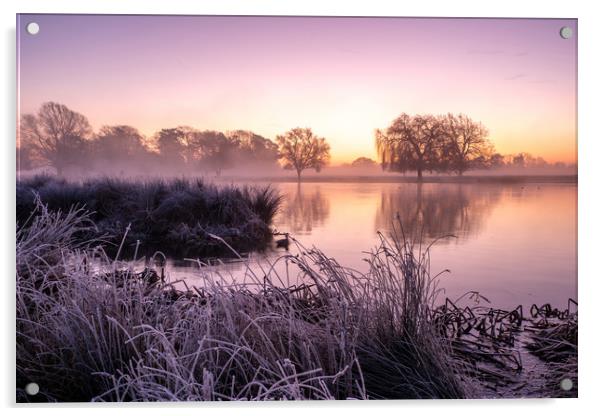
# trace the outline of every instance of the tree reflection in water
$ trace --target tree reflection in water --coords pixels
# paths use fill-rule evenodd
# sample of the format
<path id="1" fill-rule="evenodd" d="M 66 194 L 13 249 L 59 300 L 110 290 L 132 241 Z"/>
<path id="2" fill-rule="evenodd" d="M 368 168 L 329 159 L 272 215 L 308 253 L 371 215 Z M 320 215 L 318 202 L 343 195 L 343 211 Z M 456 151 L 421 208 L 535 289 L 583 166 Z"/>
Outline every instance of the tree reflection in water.
<path id="1" fill-rule="evenodd" d="M 329 216 L 330 206 L 328 199 L 322 194 L 319 186 L 309 190 L 304 190 L 302 184 L 298 184 L 295 192 L 286 195 L 279 218 L 278 224 L 287 228 L 290 233 L 301 235 L 306 234 L 310 234 L 314 227 L 318 226 L 322 226 Z"/>
<path id="2" fill-rule="evenodd" d="M 429 244 L 433 240 L 444 236 L 453 235 L 458 238 L 448 238 L 439 240 L 443 243 L 455 242 L 460 243 L 470 236 L 474 236 L 479 233 L 485 220 L 500 199 L 502 188 L 496 186 L 452 184 L 404 184 L 395 188 L 383 189 L 379 206 L 376 213 L 375 225 L 376 231 L 390 232 L 397 215 L 399 215 L 406 237 L 415 243 Z"/>

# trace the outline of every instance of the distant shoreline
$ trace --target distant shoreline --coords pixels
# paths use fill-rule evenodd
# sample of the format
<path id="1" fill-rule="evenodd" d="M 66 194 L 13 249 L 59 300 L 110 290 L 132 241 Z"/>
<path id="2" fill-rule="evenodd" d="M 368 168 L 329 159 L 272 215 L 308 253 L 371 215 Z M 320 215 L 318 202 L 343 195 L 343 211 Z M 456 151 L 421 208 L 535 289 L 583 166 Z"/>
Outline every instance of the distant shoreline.
<path id="1" fill-rule="evenodd" d="M 435 176 L 425 176 L 420 183 L 506 183 L 510 184 L 517 183 L 578 183 L 578 175 L 507 175 L 503 176 L 499 175 Z M 325 176 L 312 175 L 301 179 L 301 183 L 419 183 L 416 177 L 392 176 L 376 176 L 372 175 L 368 176 L 355 175 Z M 220 178 L 213 178 L 217 181 L 222 182 L 265 182 L 288 183 L 297 183 L 296 177 L 276 176 L 253 177 L 233 176 L 225 176 Z"/>

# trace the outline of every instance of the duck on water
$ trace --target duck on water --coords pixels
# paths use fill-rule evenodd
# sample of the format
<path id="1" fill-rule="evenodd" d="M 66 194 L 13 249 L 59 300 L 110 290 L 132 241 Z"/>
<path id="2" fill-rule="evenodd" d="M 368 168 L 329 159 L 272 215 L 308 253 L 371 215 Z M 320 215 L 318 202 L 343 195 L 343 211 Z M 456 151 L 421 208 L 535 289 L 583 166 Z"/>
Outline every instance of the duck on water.
<path id="1" fill-rule="evenodd" d="M 290 243 L 289 234 L 290 233 L 286 233 L 274 232 L 273 235 L 284 236 L 284 238 L 279 239 L 275 240 L 276 247 L 279 248 L 283 248 L 288 251 Z"/>

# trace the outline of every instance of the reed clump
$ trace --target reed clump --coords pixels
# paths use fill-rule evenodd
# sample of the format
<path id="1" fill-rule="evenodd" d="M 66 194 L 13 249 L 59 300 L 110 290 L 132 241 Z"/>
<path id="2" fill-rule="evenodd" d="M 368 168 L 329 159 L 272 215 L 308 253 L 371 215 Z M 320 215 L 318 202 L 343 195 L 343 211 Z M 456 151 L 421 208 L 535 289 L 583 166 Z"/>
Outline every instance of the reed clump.
<path id="1" fill-rule="evenodd" d="M 281 204 L 281 195 L 271 186 L 255 187 L 216 186 L 199 179 L 162 179 L 124 180 L 112 178 L 87 179 L 81 182 L 71 182 L 55 177 L 42 175 L 19 181 L 16 190 L 17 223 L 24 224 L 35 207 L 37 198 L 45 205 L 47 210 L 67 212 L 74 206 L 85 208 L 96 227 L 86 233 L 80 232 L 73 235 L 81 241 L 92 239 L 101 240 L 106 251 L 114 254 L 125 236 L 121 251 L 122 256 L 132 256 L 136 251 L 140 254 L 151 254 L 158 249 L 169 255 L 202 257 L 223 256 L 231 253 L 224 245 L 211 238 L 209 234 L 219 235 L 239 252 L 255 251 L 265 249 L 272 239 L 271 224 Z"/>
<path id="2" fill-rule="evenodd" d="M 577 302 L 569 298 L 566 310 L 553 309 L 548 303 L 539 307 L 535 305 L 531 308 L 531 314 L 534 320 L 530 329 L 530 338 L 526 348 L 549 364 L 550 370 L 545 382 L 546 392 L 550 397 L 578 397 L 578 323 Z M 563 388 L 562 380 L 570 380 L 570 389 Z"/>
<path id="3" fill-rule="evenodd" d="M 95 240 L 81 243 L 72 230 L 85 233 L 96 226 L 87 213 L 75 208 L 62 213 L 39 207 L 31 222 L 17 228 L 17 400 L 29 400 L 21 388 L 33 380 L 42 388 L 36 400 L 55 401 L 137 401 L 343 399 L 456 398 L 471 397 L 471 386 L 459 361 L 451 359 L 451 343 L 440 334 L 429 318 L 438 289 L 436 276 L 430 276 L 428 249 L 421 253 L 399 234 L 389 239 L 381 235 L 380 245 L 367 255 L 368 273 L 362 273 L 343 267 L 316 248 L 307 249 L 296 242 L 299 254 L 282 256 L 277 261 L 286 263 L 286 276 L 276 274 L 274 266 L 258 272 L 248 267 L 243 278 L 236 280 L 198 270 L 199 286 L 184 289 L 133 269 L 132 263 L 112 260 Z M 291 286 L 284 284 L 293 273 L 301 284 Z M 214 239 L 232 249 L 223 239 L 214 235 Z"/>

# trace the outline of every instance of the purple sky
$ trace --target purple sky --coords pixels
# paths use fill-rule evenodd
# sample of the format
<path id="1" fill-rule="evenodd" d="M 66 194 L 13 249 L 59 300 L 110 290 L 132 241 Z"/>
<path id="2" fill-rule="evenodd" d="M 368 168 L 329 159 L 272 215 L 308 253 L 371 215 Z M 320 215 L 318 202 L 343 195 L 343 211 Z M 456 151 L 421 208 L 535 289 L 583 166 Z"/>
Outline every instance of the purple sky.
<path id="1" fill-rule="evenodd" d="M 270 138 L 295 126 L 309 127 L 331 143 L 334 163 L 348 161 L 360 156 L 375 157 L 373 129 L 386 127 L 399 113 L 432 113 L 463 112 L 488 126 L 491 138 L 501 153 L 527 151 L 553 161 L 576 162 L 576 35 L 567 41 L 558 36 L 561 26 L 569 26 L 577 33 L 576 20 L 457 19 L 164 16 L 22 15 L 18 18 L 20 113 L 34 112 L 43 101 L 58 101 L 86 115 L 96 129 L 105 124 L 131 124 L 148 136 L 161 128 L 183 125 L 216 130 L 249 129 Z M 31 20 L 40 24 L 40 33 L 31 37 L 24 29 Z"/>

